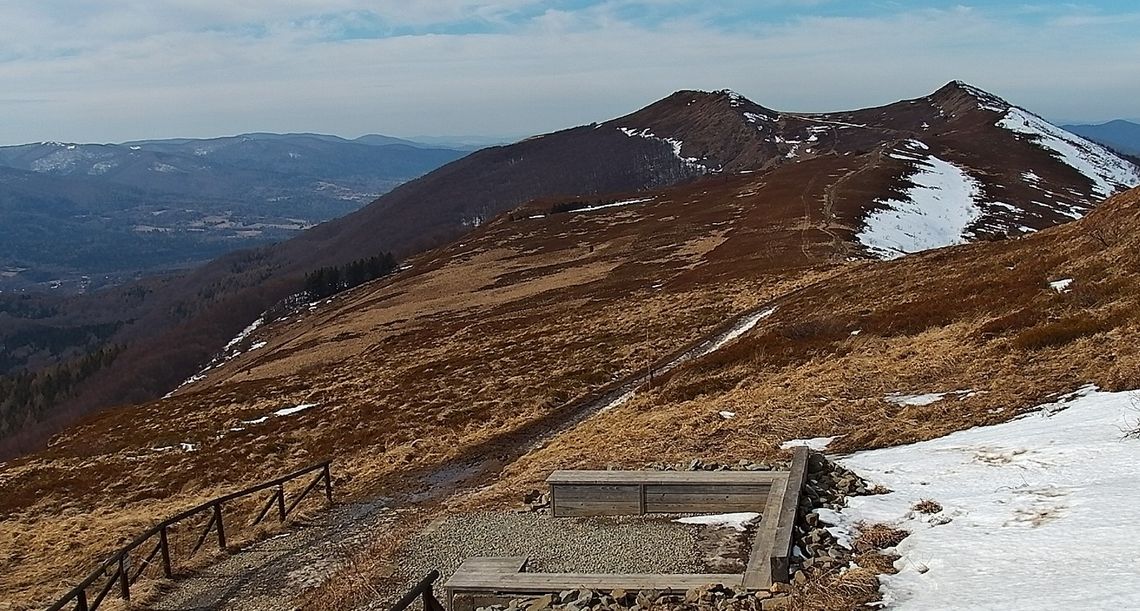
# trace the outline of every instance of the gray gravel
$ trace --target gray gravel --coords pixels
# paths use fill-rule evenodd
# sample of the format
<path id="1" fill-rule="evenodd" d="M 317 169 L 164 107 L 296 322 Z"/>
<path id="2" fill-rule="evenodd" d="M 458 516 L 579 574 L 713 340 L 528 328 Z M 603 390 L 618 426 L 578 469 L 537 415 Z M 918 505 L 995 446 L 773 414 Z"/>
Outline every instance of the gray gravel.
<path id="1" fill-rule="evenodd" d="M 439 569 L 446 580 L 466 558 L 473 556 L 529 556 L 528 572 L 637 573 L 694 573 L 706 571 L 698 543 L 698 536 L 703 527 L 672 522 L 668 517 L 554 518 L 546 514 L 530 513 L 485 512 L 447 517 L 433 524 L 408 542 L 396 563 L 401 567 L 399 574 L 412 584 L 432 569 Z"/>

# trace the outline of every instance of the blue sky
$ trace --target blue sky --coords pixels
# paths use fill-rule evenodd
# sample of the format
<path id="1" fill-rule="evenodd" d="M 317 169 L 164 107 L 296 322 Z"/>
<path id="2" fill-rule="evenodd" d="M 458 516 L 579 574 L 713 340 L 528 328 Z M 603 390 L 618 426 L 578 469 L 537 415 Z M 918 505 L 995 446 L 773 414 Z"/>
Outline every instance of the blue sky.
<path id="1" fill-rule="evenodd" d="M 1140 7 L 1125 1 L 1083 3 L 781 0 L 686 1 L 682 0 L 400 0 L 115 0 L 21 0 L 0 3 L 0 144 L 33 141 L 119 141 L 136 138 L 221 135 L 249 131 L 318 131 L 350 136 L 373 132 L 404 136 L 473 134 L 523 136 L 622 115 L 680 88 L 732 89 L 778 110 L 820 111 L 862 107 L 923 95 L 952 79 L 966 80 L 1058 122 L 1140 117 Z"/>

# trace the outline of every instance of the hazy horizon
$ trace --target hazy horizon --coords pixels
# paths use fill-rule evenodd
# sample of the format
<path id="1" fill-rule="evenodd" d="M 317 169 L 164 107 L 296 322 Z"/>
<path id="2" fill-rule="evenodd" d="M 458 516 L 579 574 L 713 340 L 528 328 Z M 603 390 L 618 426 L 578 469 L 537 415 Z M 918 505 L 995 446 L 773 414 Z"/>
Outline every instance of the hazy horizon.
<path id="1" fill-rule="evenodd" d="M 1120 117 L 1136 122 L 1140 83 L 1140 41 L 1133 35 L 1140 13 L 1130 2 L 1105 1 L 1080 4 L 1025 3 L 1014 6 L 991 0 L 966 5 L 922 0 L 906 3 L 846 3 L 835 0 L 769 0 L 696 3 L 679 0 L 433 0 L 411 4 L 390 1 L 318 0 L 232 2 L 168 0 L 127 6 L 56 0 L 0 6 L 0 20 L 8 26 L 0 51 L 0 142 L 118 142 L 147 139 L 216 137 L 251 132 L 312 132 L 352 137 L 372 133 L 403 137 L 478 133 L 509 140 L 624 115 L 680 89 L 731 89 L 777 111 L 824 112 L 875 106 L 928 94 L 949 80 L 962 79 L 1058 123 L 1100 123 Z"/>

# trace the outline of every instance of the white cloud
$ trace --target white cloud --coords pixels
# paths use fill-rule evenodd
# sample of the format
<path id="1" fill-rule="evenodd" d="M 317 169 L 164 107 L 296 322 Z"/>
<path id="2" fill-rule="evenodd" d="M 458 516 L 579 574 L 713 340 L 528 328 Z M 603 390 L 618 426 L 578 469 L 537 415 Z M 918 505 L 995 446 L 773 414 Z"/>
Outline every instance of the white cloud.
<path id="1" fill-rule="evenodd" d="M 1030 24 L 972 9 L 914 10 L 881 17 L 807 17 L 730 29 L 709 26 L 707 16 L 688 14 L 644 27 L 619 17 L 623 2 L 609 2 L 584 11 L 541 10 L 531 1 L 440 0 L 425 3 L 367 2 L 354 0 L 146 2 L 76 4 L 49 0 L 0 8 L 0 23 L 15 24 L 0 44 L 0 80 L 5 118 L 0 124 L 0 142 L 44 140 L 104 141 L 157 136 L 200 136 L 258 130 L 312 130 L 352 135 L 374 131 L 399 135 L 481 133 L 524 135 L 614 117 L 681 88 L 734 88 L 762 104 L 785 110 L 831 110 L 878 104 L 921 95 L 956 77 L 970 81 L 1048 116 L 1095 119 L 1135 115 L 1134 100 L 1140 96 L 1140 42 L 1065 23 Z M 393 28 L 471 19 L 490 24 L 489 33 L 401 35 L 375 39 L 335 40 L 335 34 L 363 8 Z M 504 22 L 525 6 L 537 16 L 511 27 Z"/>

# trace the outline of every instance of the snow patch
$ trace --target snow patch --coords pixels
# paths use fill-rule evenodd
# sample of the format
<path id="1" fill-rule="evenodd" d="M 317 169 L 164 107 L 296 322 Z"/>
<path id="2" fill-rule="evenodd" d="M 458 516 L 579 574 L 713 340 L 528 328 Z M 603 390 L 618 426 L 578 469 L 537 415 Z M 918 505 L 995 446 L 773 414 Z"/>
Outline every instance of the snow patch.
<path id="1" fill-rule="evenodd" d="M 822 437 L 804 439 L 797 439 L 789 440 L 781 444 L 780 449 L 790 449 L 796 447 L 805 446 L 814 451 L 823 452 L 836 438 L 836 436 Z"/>
<path id="2" fill-rule="evenodd" d="M 1069 292 L 1073 279 L 1071 278 L 1066 278 L 1048 282 L 1051 289 L 1059 293 Z"/>
<path id="3" fill-rule="evenodd" d="M 570 212 L 575 213 L 590 212 L 598 210 L 629 205 L 647 202 L 653 200 L 655 197 L 644 197 L 618 201 L 610 203 L 591 206 L 584 208 L 573 210 Z"/>
<path id="4" fill-rule="evenodd" d="M 745 531 L 748 525 L 752 522 L 760 518 L 760 514 L 755 512 L 740 512 L 721 514 L 684 517 L 673 520 L 678 523 L 710 526 L 718 528 L 732 528 L 740 532 Z"/>
<path id="5" fill-rule="evenodd" d="M 951 592 L 955 609 L 1131 608 L 1140 597 L 1140 581 L 1135 579 L 1135 538 L 1132 526 L 1140 521 L 1140 440 L 1124 435 L 1137 427 L 1139 392 L 1108 393 L 1086 388 L 1067 395 L 1067 400 L 1040 406 L 1038 411 L 1003 424 L 975 428 L 917 444 L 857 453 L 837 462 L 893 492 L 885 495 L 852 497 L 840 512 L 819 511 L 821 518 L 840 532 L 853 533 L 860 522 L 890 524 L 913 533 L 897 546 L 899 574 L 880 576 L 886 606 L 900 610 L 945 608 Z M 932 516 L 911 510 L 922 498 L 937 501 L 944 509 Z"/>
<path id="6" fill-rule="evenodd" d="M 911 253 L 963 243 L 967 228 L 983 214 L 977 203 L 982 195 L 981 184 L 959 167 L 932 155 L 926 154 L 924 160 L 916 162 L 915 172 L 906 178 L 913 185 L 905 191 L 902 199 L 881 200 L 877 202 L 886 208 L 869 213 L 864 220 L 864 226 L 856 237 L 871 253 L 883 259 L 892 259 Z"/>
<path id="7" fill-rule="evenodd" d="M 301 412 L 316 406 L 316 403 L 302 403 L 293 407 L 284 408 L 277 410 L 272 413 L 273 416 L 287 416 Z"/>
<path id="8" fill-rule="evenodd" d="M 259 317 L 228 342 L 223 349 L 223 351 L 228 351 L 239 343 L 265 323 L 264 317 Z"/>
<path id="9" fill-rule="evenodd" d="M 1010 107 L 1002 119 L 995 124 L 1005 129 L 1027 136 L 1029 140 L 1049 151 L 1062 162 L 1072 167 L 1092 181 L 1096 196 L 1105 197 L 1140 184 L 1140 168 L 1114 154 L 1106 148 L 1051 124 L 1036 115 L 1017 107 Z"/>
<path id="10" fill-rule="evenodd" d="M 955 395 L 963 398 L 975 394 L 973 390 L 968 389 L 945 392 L 918 394 L 908 394 L 910 395 L 896 393 L 885 396 L 884 400 L 890 403 L 900 406 L 926 406 L 942 400 L 946 397 L 951 395 Z"/>
<path id="11" fill-rule="evenodd" d="M 768 317 L 776 311 L 776 307 L 772 307 L 751 315 L 742 320 L 727 333 L 711 346 L 704 354 L 710 353 L 719 349 L 725 345 L 739 337 L 753 328 L 763 319 Z"/>

